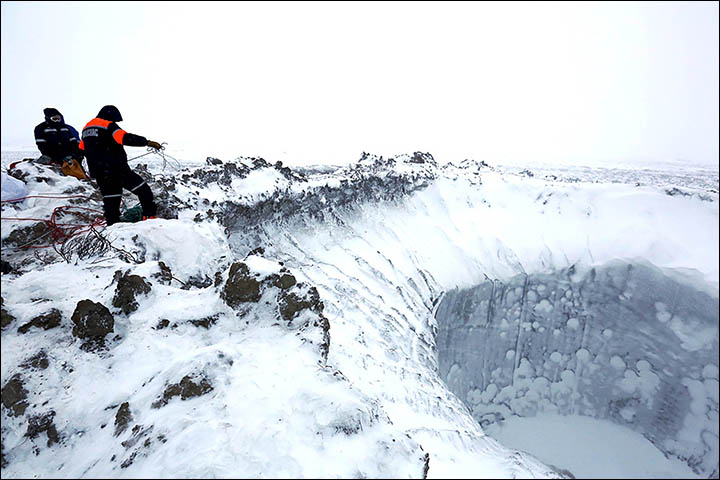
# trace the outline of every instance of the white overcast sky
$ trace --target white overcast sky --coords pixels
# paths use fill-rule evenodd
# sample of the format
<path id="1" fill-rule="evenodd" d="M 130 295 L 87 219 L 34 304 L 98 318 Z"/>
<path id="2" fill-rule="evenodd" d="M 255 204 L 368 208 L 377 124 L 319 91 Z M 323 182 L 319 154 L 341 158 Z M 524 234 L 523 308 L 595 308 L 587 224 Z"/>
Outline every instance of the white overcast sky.
<path id="1" fill-rule="evenodd" d="M 2 147 L 34 146 L 33 127 L 43 120 L 42 108 L 54 105 L 78 131 L 105 104 L 115 104 L 123 114 L 125 130 L 168 143 L 168 152 L 225 158 L 254 155 L 291 164 L 346 163 L 357 161 L 363 151 L 389 156 L 421 150 L 432 153 L 440 163 L 465 160 L 580 163 L 677 161 L 718 167 L 718 2 L 527 2 L 185 2 L 2 2 Z"/>

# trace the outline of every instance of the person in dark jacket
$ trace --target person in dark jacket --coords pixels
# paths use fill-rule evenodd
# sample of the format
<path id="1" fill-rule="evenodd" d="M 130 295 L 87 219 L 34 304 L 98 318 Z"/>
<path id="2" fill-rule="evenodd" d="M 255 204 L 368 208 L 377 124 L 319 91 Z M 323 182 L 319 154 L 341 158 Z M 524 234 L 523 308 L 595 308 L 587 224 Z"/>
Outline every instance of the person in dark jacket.
<path id="1" fill-rule="evenodd" d="M 65 161 L 72 159 L 82 161 L 83 156 L 82 152 L 79 148 L 79 136 L 77 130 L 71 126 L 65 123 L 63 115 L 56 108 L 48 107 L 43 110 L 45 121 L 36 126 L 34 130 L 34 135 L 36 143 L 42 155 L 49 157 L 50 162 L 59 166 Z"/>
<path id="2" fill-rule="evenodd" d="M 109 227 L 120 220 L 120 206 L 123 188 L 138 196 L 143 211 L 141 219 L 155 218 L 156 208 L 152 191 L 145 181 L 129 167 L 126 153 L 123 146 L 133 146 L 138 147 L 149 146 L 156 149 L 162 149 L 161 144 L 125 131 L 116 124 L 123 120 L 119 111 L 114 105 L 105 105 L 95 118 L 89 121 L 82 130 L 82 139 L 79 145 L 86 157 L 90 176 L 96 180 L 103 198 L 105 220 Z"/>

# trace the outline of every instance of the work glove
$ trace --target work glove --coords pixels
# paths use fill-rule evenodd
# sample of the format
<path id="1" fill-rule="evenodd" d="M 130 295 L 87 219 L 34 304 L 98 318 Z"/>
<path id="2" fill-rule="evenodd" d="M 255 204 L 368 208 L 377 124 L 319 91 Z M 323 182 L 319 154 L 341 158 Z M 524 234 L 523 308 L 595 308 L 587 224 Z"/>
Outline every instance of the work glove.
<path id="1" fill-rule="evenodd" d="M 150 140 L 148 140 L 147 145 L 147 146 L 158 150 L 162 150 L 163 148 L 161 144 L 157 142 Z"/>

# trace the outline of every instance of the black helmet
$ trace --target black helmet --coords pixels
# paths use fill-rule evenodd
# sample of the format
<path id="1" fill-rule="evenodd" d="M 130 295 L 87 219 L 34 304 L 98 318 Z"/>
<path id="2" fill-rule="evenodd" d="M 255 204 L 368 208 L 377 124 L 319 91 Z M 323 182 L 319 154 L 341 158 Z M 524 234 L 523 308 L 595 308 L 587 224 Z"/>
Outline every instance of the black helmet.
<path id="1" fill-rule="evenodd" d="M 100 111 L 97 116 L 99 118 L 113 122 L 118 122 L 123 120 L 121 115 L 119 111 L 115 106 L 111 105 L 105 105 Z"/>

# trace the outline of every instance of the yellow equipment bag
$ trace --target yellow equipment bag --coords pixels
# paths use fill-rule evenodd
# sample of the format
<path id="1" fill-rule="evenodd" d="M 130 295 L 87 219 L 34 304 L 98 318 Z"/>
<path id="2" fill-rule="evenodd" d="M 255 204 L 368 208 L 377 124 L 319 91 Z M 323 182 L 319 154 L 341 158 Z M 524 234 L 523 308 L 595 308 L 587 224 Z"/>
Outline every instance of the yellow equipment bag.
<path id="1" fill-rule="evenodd" d="M 61 167 L 61 171 L 64 175 L 68 176 L 72 176 L 81 179 L 87 179 L 88 177 L 78 160 L 74 159 L 71 159 L 64 161 Z"/>

